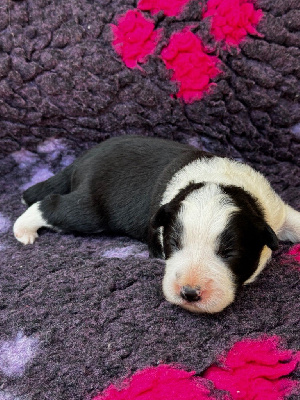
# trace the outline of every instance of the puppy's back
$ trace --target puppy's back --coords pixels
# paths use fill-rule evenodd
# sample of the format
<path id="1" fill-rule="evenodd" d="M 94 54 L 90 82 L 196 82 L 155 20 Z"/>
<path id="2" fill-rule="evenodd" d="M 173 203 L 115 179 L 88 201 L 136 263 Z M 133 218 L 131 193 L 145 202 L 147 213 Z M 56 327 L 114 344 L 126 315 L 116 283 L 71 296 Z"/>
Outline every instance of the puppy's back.
<path id="1" fill-rule="evenodd" d="M 74 167 L 73 183 L 83 182 L 88 179 L 88 184 L 91 195 L 98 211 L 105 216 L 108 222 L 108 229 L 132 236 L 141 240 L 147 240 L 147 229 L 152 207 L 158 206 L 163 192 L 168 182 L 176 172 L 186 164 L 206 154 L 190 146 L 162 139 L 131 136 L 111 138 L 92 149 L 75 162 Z"/>

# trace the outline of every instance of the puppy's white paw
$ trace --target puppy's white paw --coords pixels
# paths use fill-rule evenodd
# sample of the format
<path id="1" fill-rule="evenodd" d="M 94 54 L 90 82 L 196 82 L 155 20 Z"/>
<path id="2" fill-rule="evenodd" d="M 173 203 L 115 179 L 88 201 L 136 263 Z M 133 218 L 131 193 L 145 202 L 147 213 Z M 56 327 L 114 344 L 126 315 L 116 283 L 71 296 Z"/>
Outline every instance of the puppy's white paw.
<path id="1" fill-rule="evenodd" d="M 21 217 L 16 221 L 16 222 L 14 226 L 14 235 L 16 239 L 25 245 L 29 244 L 33 244 L 35 240 L 38 236 L 37 230 L 33 230 L 22 225 L 22 221 L 19 221 Z"/>
<path id="2" fill-rule="evenodd" d="M 43 218 L 41 213 L 39 209 L 39 203 L 35 203 L 24 212 L 16 221 L 13 228 L 14 235 L 17 240 L 26 245 L 29 244 L 33 244 L 35 240 L 38 236 L 37 230 L 43 226 L 49 226 Z"/>

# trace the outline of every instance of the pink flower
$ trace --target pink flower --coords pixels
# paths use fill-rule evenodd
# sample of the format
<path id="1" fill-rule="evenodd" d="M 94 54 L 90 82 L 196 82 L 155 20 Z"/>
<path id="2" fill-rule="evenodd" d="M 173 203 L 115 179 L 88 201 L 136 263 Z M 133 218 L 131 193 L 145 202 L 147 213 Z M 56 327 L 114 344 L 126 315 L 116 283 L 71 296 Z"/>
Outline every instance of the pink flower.
<path id="1" fill-rule="evenodd" d="M 111 385 L 100 395 L 92 400 L 162 400 L 191 400 L 195 399 L 202 400 L 215 400 L 210 395 L 210 390 L 203 385 L 204 380 L 196 376 L 194 372 L 190 372 L 171 366 L 163 364 L 157 367 L 149 367 L 137 372 L 129 378 L 124 380 L 118 387 Z"/>
<path id="2" fill-rule="evenodd" d="M 217 67 L 218 59 L 207 54 L 201 40 L 186 27 L 183 31 L 173 34 L 166 48 L 162 51 L 161 56 L 167 68 L 173 70 L 173 74 L 171 79 L 179 83 L 179 89 L 177 96 L 183 99 L 185 102 L 190 103 L 196 100 L 200 100 L 205 92 L 212 86 L 211 79 L 217 76 L 221 72 Z"/>
<path id="3" fill-rule="evenodd" d="M 206 370 L 204 377 L 213 381 L 217 389 L 229 391 L 233 400 L 240 400 L 244 399 L 253 400 L 282 400 L 293 391 L 298 388 L 298 382 L 290 379 L 282 378 L 295 370 L 300 359 L 300 352 L 294 352 L 290 350 L 284 350 L 279 348 L 280 338 L 276 336 L 266 337 L 256 340 L 246 339 L 236 343 L 231 349 L 228 354 L 220 359 L 220 365 L 213 365 Z"/>
<path id="4" fill-rule="evenodd" d="M 179 15 L 182 11 L 184 7 L 190 0 L 140 0 L 138 4 L 138 8 L 141 10 L 146 11 L 150 11 L 153 15 L 161 11 L 163 11 L 166 16 L 175 16 Z"/>
<path id="5" fill-rule="evenodd" d="M 146 19 L 138 10 L 130 10 L 120 17 L 118 21 L 118 25 L 111 25 L 114 36 L 113 42 L 112 43 L 116 52 L 121 56 L 123 61 L 128 68 L 138 67 L 138 63 L 144 63 L 149 55 L 154 53 L 157 44 L 160 38 L 161 30 L 154 30 L 154 23 L 150 20 Z"/>
<path id="6" fill-rule="evenodd" d="M 207 9 L 203 16 L 204 18 L 211 17 L 211 32 L 217 41 L 224 41 L 227 45 L 237 46 L 246 36 L 249 33 L 253 35 L 260 35 L 255 28 L 263 16 L 262 10 L 255 10 L 253 3 L 248 0 L 209 0 L 207 4 Z"/>
<path id="7" fill-rule="evenodd" d="M 300 262 L 300 244 L 298 244 L 294 246 L 290 249 L 289 248 L 288 255 L 293 257 L 296 261 Z"/>

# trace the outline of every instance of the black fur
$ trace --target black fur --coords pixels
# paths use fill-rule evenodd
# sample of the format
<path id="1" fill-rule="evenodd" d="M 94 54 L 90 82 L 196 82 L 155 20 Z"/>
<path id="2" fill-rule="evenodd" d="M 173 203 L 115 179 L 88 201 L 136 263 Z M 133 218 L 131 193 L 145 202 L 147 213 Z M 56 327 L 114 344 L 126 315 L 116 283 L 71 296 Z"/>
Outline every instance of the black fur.
<path id="1" fill-rule="evenodd" d="M 204 183 L 196 183 L 192 182 L 181 190 L 179 192 L 169 203 L 162 205 L 152 217 L 150 221 L 150 236 L 149 241 L 152 253 L 158 254 L 161 258 L 163 253 L 165 260 L 169 258 L 175 250 L 179 250 L 182 246 L 180 241 L 182 228 L 176 219 L 183 200 L 192 192 L 204 186 Z M 161 244 L 157 237 L 157 229 L 162 226 L 164 227 L 163 236 L 163 249 L 161 248 Z M 155 238 L 155 240 L 151 240 L 151 233 Z"/>
<path id="2" fill-rule="evenodd" d="M 58 173 L 54 176 L 47 180 L 46 181 L 40 182 L 26 190 L 23 194 L 23 199 L 29 207 L 36 202 L 42 200 L 50 194 L 59 194 L 63 195 L 69 193 L 71 190 L 71 184 L 72 166 L 68 166 L 63 170 Z"/>
<path id="3" fill-rule="evenodd" d="M 89 150 L 72 164 L 53 177 L 26 190 L 23 197 L 28 205 L 41 200 L 40 209 L 44 219 L 51 225 L 63 231 L 76 231 L 88 233 L 106 230 L 130 236 L 139 240 L 147 242 L 149 237 L 149 222 L 151 217 L 157 210 L 167 184 L 175 172 L 194 159 L 213 156 L 208 153 L 202 152 L 190 146 L 166 140 L 144 137 L 125 136 L 110 139 Z M 153 245 L 149 243 L 150 252 L 156 255 Z"/>
<path id="4" fill-rule="evenodd" d="M 241 210 L 233 214 L 227 226 L 226 226 L 219 239 L 219 256 L 223 258 L 235 275 L 237 279 L 237 283 L 241 284 L 247 280 L 255 271 L 258 266 L 260 255 L 263 248 L 266 245 L 273 250 L 278 249 L 278 240 L 274 232 L 269 225 L 265 222 L 264 214 L 257 200 L 250 194 L 239 187 L 233 186 L 221 186 L 224 191 Z"/>

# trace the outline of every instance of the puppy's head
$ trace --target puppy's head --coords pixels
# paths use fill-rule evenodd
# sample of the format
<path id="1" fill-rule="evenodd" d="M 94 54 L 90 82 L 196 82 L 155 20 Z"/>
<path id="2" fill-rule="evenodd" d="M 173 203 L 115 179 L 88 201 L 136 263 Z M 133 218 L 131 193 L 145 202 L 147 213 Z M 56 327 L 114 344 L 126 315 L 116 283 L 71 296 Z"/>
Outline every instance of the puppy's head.
<path id="1" fill-rule="evenodd" d="M 194 312 L 206 312 L 213 313 L 221 311 L 233 301 L 238 287 L 243 284 L 252 282 L 265 265 L 271 254 L 271 250 L 277 248 L 278 244 L 276 236 L 270 226 L 265 222 L 263 212 L 255 199 L 241 188 L 233 186 L 224 186 L 212 183 L 191 183 L 185 189 L 181 190 L 171 202 L 162 205 L 151 221 L 152 227 L 160 231 L 160 244 L 166 263 L 165 275 L 163 281 L 163 291 L 167 300 Z"/>

